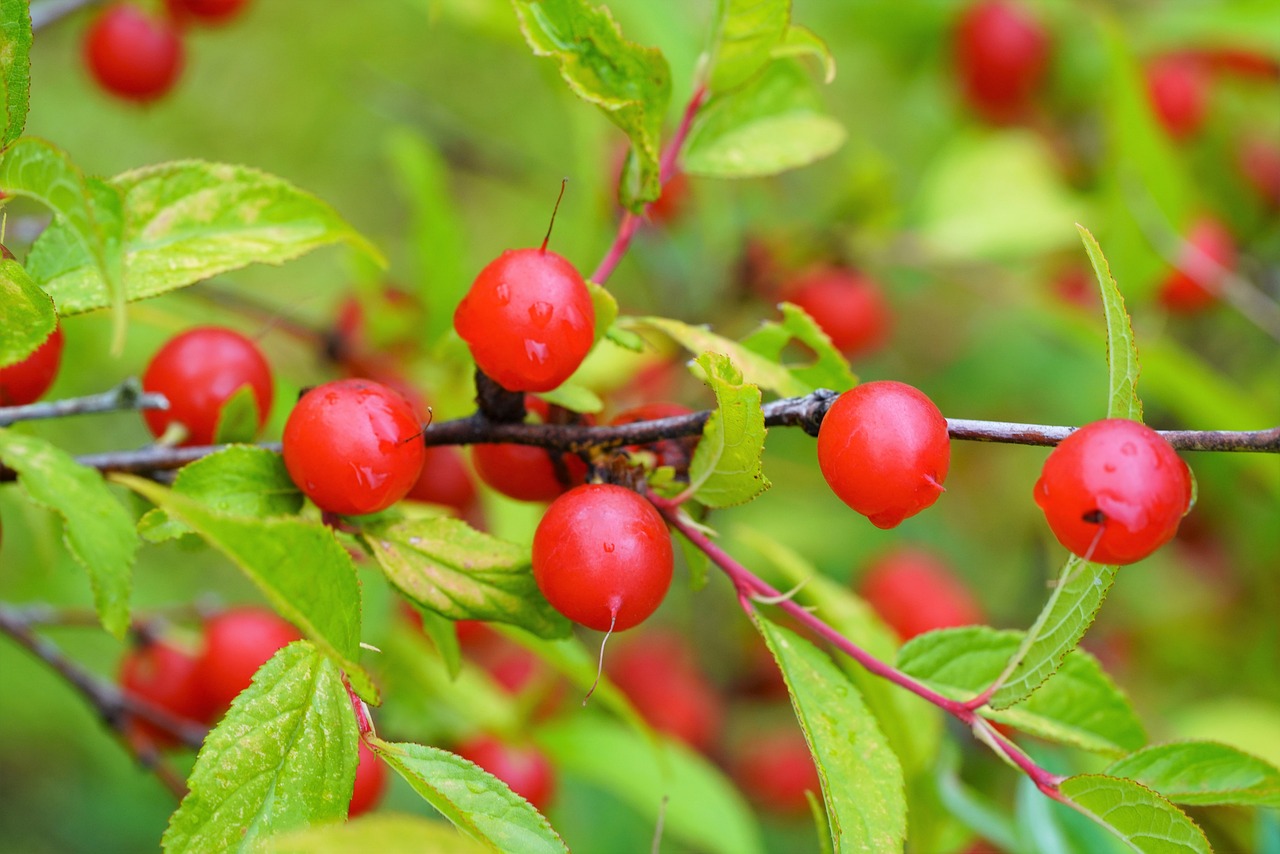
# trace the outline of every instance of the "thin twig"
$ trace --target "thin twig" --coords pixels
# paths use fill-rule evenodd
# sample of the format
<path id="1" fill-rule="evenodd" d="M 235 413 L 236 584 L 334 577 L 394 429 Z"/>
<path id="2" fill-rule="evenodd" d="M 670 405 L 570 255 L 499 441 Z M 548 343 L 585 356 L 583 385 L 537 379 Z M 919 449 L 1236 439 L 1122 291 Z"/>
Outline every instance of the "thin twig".
<path id="1" fill-rule="evenodd" d="M 93 395 L 8 407 L 0 407 L 0 428 L 22 421 L 50 419 L 87 414 L 98 414 L 121 411 L 164 410 L 169 409 L 169 403 L 163 394 L 143 391 L 141 384 L 136 378 L 128 378 L 112 389 Z"/>

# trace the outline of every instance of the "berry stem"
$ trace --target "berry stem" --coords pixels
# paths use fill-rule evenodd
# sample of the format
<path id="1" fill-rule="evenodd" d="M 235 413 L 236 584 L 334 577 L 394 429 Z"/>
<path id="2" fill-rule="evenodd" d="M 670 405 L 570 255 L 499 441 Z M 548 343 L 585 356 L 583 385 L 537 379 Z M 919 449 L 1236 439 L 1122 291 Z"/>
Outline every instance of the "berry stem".
<path id="1" fill-rule="evenodd" d="M 93 395 L 8 407 L 0 407 L 0 427 L 5 427 L 18 422 L 58 418 L 77 415 L 136 410 L 166 410 L 170 406 L 163 394 L 144 392 L 137 378 L 129 378 L 110 390 Z"/>
<path id="2" fill-rule="evenodd" d="M 556 200 L 546 233 L 540 247 L 540 251 L 545 252 L 551 235 L 558 210 L 566 191 L 568 178 L 566 176 L 562 181 L 558 196 Z"/>

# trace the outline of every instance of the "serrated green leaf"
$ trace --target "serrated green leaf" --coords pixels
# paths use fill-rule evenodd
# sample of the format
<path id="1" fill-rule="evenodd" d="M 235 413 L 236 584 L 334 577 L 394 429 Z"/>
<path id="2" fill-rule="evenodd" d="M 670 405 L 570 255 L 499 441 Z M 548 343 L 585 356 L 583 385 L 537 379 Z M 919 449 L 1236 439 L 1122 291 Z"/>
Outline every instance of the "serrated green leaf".
<path id="1" fill-rule="evenodd" d="M 0 140 L 0 148 L 6 147 L 20 137 L 24 128 L 29 105 L 30 69 L 30 51 L 33 39 L 28 0 L 0 0 L 0 77 L 3 81 L 5 128 Z"/>
<path id="2" fill-rule="evenodd" d="M 279 264 L 326 245 L 344 242 L 382 264 L 378 250 L 346 224 L 330 206 L 277 177 L 247 167 L 196 161 L 178 161 L 127 172 L 113 178 L 109 184 L 123 197 L 125 266 L 128 272 L 127 299 L 131 301 L 153 297 L 253 263 Z M 78 250 L 66 239 L 65 225 L 55 222 L 34 244 L 27 258 L 28 271 L 54 298 L 63 314 L 75 314 L 108 306 L 108 291 L 84 248 Z"/>
<path id="3" fill-rule="evenodd" d="M 109 490 L 98 471 L 81 466 L 62 450 L 40 439 L 0 429 L 0 463 L 18 473 L 19 481 L 34 502 L 57 513 L 63 521 L 63 539 L 71 555 L 88 573 L 97 612 L 104 627 L 116 637 L 123 637 L 129 625 L 129 602 L 137 537 L 131 516 Z"/>
<path id="4" fill-rule="evenodd" d="M 755 80 L 747 86 L 711 99 L 700 112 L 690 132 L 681 163 L 688 174 L 724 178 L 743 178 L 775 175 L 811 164 L 835 152 L 845 141 L 848 134 L 839 122 L 825 113 L 813 83 L 805 72 L 793 61 L 781 60 L 773 63 Z"/>
<path id="5" fill-rule="evenodd" d="M 673 319 L 652 316 L 648 317 L 623 317 L 620 322 L 625 323 L 625 328 L 642 333 L 650 329 L 662 333 L 695 355 L 711 352 L 727 356 L 741 372 L 746 382 L 785 397 L 800 396 L 809 391 L 805 383 L 793 376 L 786 368 L 738 343 L 712 332 L 705 327 L 689 325 Z"/>
<path id="6" fill-rule="evenodd" d="M 1060 668 L 1027 699 L 1002 711 L 985 713 L 987 717 L 1040 737 L 1102 753 L 1121 754 L 1142 746 L 1146 740 L 1144 730 L 1129 702 L 1090 654 L 1076 648 L 1067 655 Z M 1020 631 L 998 631 L 981 625 L 929 632 L 906 643 L 897 659 L 899 668 L 953 699 L 971 700 L 1000 677 L 1022 640 Z"/>
<path id="7" fill-rule="evenodd" d="M 189 497 L 132 475 L 117 474 L 112 477 L 181 521 L 240 568 L 259 587 L 273 607 L 342 667 L 356 692 L 370 702 L 377 702 L 378 692 L 366 671 L 359 664 L 361 613 L 361 590 L 351 556 L 328 527 L 294 518 L 256 518 L 225 515 Z"/>
<path id="8" fill-rule="evenodd" d="M 451 825 L 417 816 L 388 813 L 379 813 L 362 816 L 342 824 L 320 825 L 275 837 L 268 841 L 265 850 L 271 854 L 406 854 L 485 854 L 492 849 L 459 834 Z"/>
<path id="9" fill-rule="evenodd" d="M 726 507 L 750 501 L 769 488 L 770 483 L 763 473 L 761 462 L 766 431 L 761 406 L 760 389 L 743 381 L 741 373 L 725 355 L 707 352 L 694 360 L 702 370 L 704 380 L 716 395 L 717 407 L 708 419 L 689 466 L 689 492 L 701 503 L 709 507 Z"/>
<path id="10" fill-rule="evenodd" d="M 188 781 L 190 790 L 171 819 L 163 838 L 164 851 L 170 854 L 257 850 L 258 843 L 276 834 L 322 822 L 343 820 L 347 813 L 357 761 L 358 731 L 339 669 L 308 642 L 295 642 L 278 651 L 255 675 L 251 686 L 239 695 L 219 725 L 207 736 Z"/>
<path id="11" fill-rule="evenodd" d="M 445 517 L 424 517 L 366 531 L 362 537 L 390 581 L 416 604 L 452 619 L 472 619 L 510 623 L 547 638 L 566 637 L 572 633 L 571 624 L 548 604 L 533 579 L 529 550 L 477 531 L 461 520 Z"/>
<path id="12" fill-rule="evenodd" d="M 259 427 L 259 412 L 256 398 L 250 385 L 246 384 L 235 390 L 225 403 L 219 413 L 214 436 L 214 444 L 225 444 L 251 441 L 256 437 Z"/>
<path id="13" fill-rule="evenodd" d="M 708 90 L 714 93 L 728 91 L 748 82 L 768 64 L 776 47 L 782 42 L 787 31 L 791 13 L 790 0 L 719 0 L 716 23 L 709 52 L 711 56 Z"/>
<path id="14" fill-rule="evenodd" d="M 1264 760 L 1231 746 L 1206 740 L 1153 745 L 1123 758 L 1109 766 L 1104 774 L 1131 779 L 1157 792 L 1174 803 L 1198 806 L 1223 804 L 1280 808 L 1280 770 Z"/>
<path id="15" fill-rule="evenodd" d="M 512 0 L 524 38 L 536 55 L 555 58 L 562 77 L 577 96 L 599 107 L 631 139 L 631 153 L 638 167 L 624 171 L 635 176 L 637 182 L 624 181 L 619 196 L 625 207 L 637 212 L 661 194 L 659 163 L 662 127 L 671 94 L 671 77 L 667 61 L 659 49 L 642 47 L 624 39 L 608 8 L 594 6 L 584 0 Z"/>
<path id="16" fill-rule="evenodd" d="M 1109 392 L 1107 417 L 1142 421 L 1142 405 L 1136 389 L 1139 370 L 1137 349 L 1129 316 L 1122 296 L 1101 248 L 1091 233 L 1081 225 L 1077 226 L 1100 288 L 1107 329 L 1107 354 L 1109 370 Z"/>
<path id="17" fill-rule="evenodd" d="M 0 368 L 22 361 L 43 343 L 56 328 L 57 318 L 52 299 L 39 288 L 20 264 L 12 260 L 1 260 L 0 265 L 0 349 Z"/>
<path id="18" fill-rule="evenodd" d="M 1059 789 L 1073 806 L 1124 842 L 1134 851 L 1148 854 L 1211 854 L 1211 849 L 1202 831 L 1179 809 L 1152 791 L 1132 781 L 1099 775 L 1079 775 L 1063 781 Z"/>
<path id="19" fill-rule="evenodd" d="M 846 358 L 832 343 L 830 338 L 814 320 L 800 307 L 787 301 L 778 305 L 783 317 L 782 323 L 768 320 L 741 342 L 744 346 L 774 361 L 781 362 L 784 348 L 793 340 L 799 340 L 815 353 L 815 358 L 806 364 L 786 365 L 791 374 L 811 391 L 820 388 L 846 390 L 854 387 L 858 381 Z"/>
<path id="20" fill-rule="evenodd" d="M 222 450 L 193 462 L 180 469 L 173 485 L 174 492 L 188 496 L 218 512 L 248 518 L 295 515 L 303 505 L 303 496 L 291 479 L 280 455 L 264 449 L 251 446 L 237 446 Z M 157 508 L 147 512 L 139 522 L 138 528 L 143 537 L 152 542 L 159 542 L 192 532 L 189 527 Z"/>
<path id="21" fill-rule="evenodd" d="M 836 74 L 836 65 L 835 60 L 826 42 L 806 27 L 792 24 L 788 29 L 783 39 L 773 47 L 771 55 L 775 58 L 800 57 L 808 56 L 816 58 L 819 62 L 823 72 L 823 82 L 829 84 L 834 81 Z"/>
<path id="22" fill-rule="evenodd" d="M 708 760 L 675 740 L 664 737 L 649 738 L 618 723 L 602 718 L 577 717 L 554 722 L 538 730 L 534 738 L 560 769 L 609 790 L 655 824 L 662 815 L 663 834 L 687 844 L 695 850 L 717 854 L 757 854 L 764 850 L 760 832 L 751 810 L 738 792 Z"/>
<path id="23" fill-rule="evenodd" d="M 906 833 L 906 802 L 902 767 L 855 687 L 823 652 L 795 633 L 774 624 L 757 614 L 752 617 L 784 675 L 793 705 L 819 773 L 835 851 L 902 851 Z"/>
<path id="24" fill-rule="evenodd" d="M 369 746 L 406 780 L 422 797 L 464 833 L 501 851 L 517 851 L 527 854 L 569 851 L 564 843 L 539 812 L 504 783 L 470 762 L 444 750 L 415 744 L 388 742 L 376 738 L 369 741 Z"/>

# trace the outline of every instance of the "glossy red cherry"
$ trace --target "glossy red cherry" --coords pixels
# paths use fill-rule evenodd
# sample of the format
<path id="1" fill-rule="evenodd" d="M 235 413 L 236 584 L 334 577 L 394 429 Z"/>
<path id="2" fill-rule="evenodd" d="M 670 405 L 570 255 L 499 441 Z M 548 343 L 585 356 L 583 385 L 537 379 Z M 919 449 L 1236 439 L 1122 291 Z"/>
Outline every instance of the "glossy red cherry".
<path id="1" fill-rule="evenodd" d="M 445 446 L 425 447 L 422 472 L 406 497 L 415 500 L 452 508 L 459 516 L 466 516 L 474 510 L 477 497 L 477 490 L 470 471 L 463 461 L 461 453 L 457 449 Z"/>
<path id="2" fill-rule="evenodd" d="M 249 0 L 165 0 L 171 16 L 176 20 L 181 22 L 189 18 L 206 25 L 215 25 L 227 23 L 241 13 Z"/>
<path id="3" fill-rule="evenodd" d="M 480 736 L 467 741 L 455 750 L 456 754 L 474 763 L 507 784 L 509 788 L 540 810 L 544 809 L 553 796 L 555 788 L 555 776 L 553 768 L 544 754 L 535 747 L 508 744 L 487 736 Z"/>
<path id="4" fill-rule="evenodd" d="M 956 67 L 965 99 L 976 111 L 991 121 L 1004 122 L 1016 119 L 1029 108 L 1047 70 L 1050 51 L 1050 40 L 1043 26 L 1024 5 L 1006 0 L 985 0 L 966 7 L 958 22 L 954 44 Z"/>
<path id="5" fill-rule="evenodd" d="M 422 471 L 424 456 L 421 427 L 412 405 L 405 398 L 385 386 L 371 381 L 353 379 L 330 382 L 307 391 L 299 400 L 286 423 L 282 439 L 284 462 L 294 483 L 322 510 L 344 515 L 361 515 L 382 511 L 404 497 L 414 485 Z"/>
<path id="6" fill-rule="evenodd" d="M 610 653 L 606 667 L 609 677 L 626 696 L 650 725 L 683 741 L 699 751 L 708 752 L 714 747 L 722 730 L 724 711 L 722 700 L 698 668 L 692 650 L 680 635 L 667 631 L 647 632 Z"/>
<path id="7" fill-rule="evenodd" d="M 302 637 L 295 627 L 272 612 L 262 608 L 245 606 L 228 609 L 208 619 L 203 627 L 203 645 L 197 660 L 197 678 L 215 714 L 221 714 L 244 689 L 248 688 L 254 675 L 278 650 Z"/>
<path id="8" fill-rule="evenodd" d="M 587 474 L 587 467 L 580 457 L 569 453 L 558 453 L 533 446 L 510 444 L 476 444 L 471 449 L 472 459 L 479 477 L 492 488 L 511 498 L 522 501 L 552 501 L 570 487 L 583 484 Z M 528 413 L 526 421 L 538 423 L 569 423 L 573 417 L 584 423 L 594 423 L 592 416 L 577 416 L 559 408 L 553 409 L 542 399 L 526 394 L 525 406 Z"/>
<path id="9" fill-rule="evenodd" d="M 882 555 L 869 566 L 858 585 L 858 592 L 903 641 L 932 630 L 983 623 L 983 612 L 975 597 L 944 561 L 930 552 L 915 548 L 903 547 Z"/>
<path id="10" fill-rule="evenodd" d="M 1069 435 L 1050 453 L 1033 493 L 1058 541 L 1076 555 L 1103 564 L 1129 564 L 1145 558 L 1173 537 L 1183 516 L 1190 509 L 1192 486 L 1190 471 L 1175 451 L 1157 432 L 1137 422 L 1123 419 L 1107 419 L 1087 424 Z"/>
<path id="11" fill-rule="evenodd" d="M 1180 313 L 1194 313 L 1210 307 L 1217 301 L 1224 277 L 1232 271 L 1236 264 L 1236 250 L 1234 240 L 1225 226 L 1216 219 L 1205 217 L 1193 223 L 1187 234 L 1180 265 L 1168 274 L 1159 287 L 1158 300 L 1170 311 Z"/>
<path id="12" fill-rule="evenodd" d="M 1182 56 L 1172 55 L 1153 60 L 1146 69 L 1146 84 L 1149 99 L 1157 117 L 1168 134 L 1176 140 L 1186 139 L 1199 131 L 1207 118 L 1210 81 L 1202 64 Z"/>
<path id="13" fill-rule="evenodd" d="M 881 528 L 891 528 L 933 504 L 940 497 L 949 467 L 950 447 L 946 420 L 930 399 L 916 388 L 893 380 L 865 383 L 839 396 L 822 421 L 817 442 L 817 454 L 820 468 L 829 486 L 841 500 Z"/>
<path id="14" fill-rule="evenodd" d="M 381 800 L 387 787 L 387 771 L 385 763 L 361 739 L 358 750 L 358 762 L 355 774 L 352 794 L 348 809 L 348 818 L 354 818 L 373 809 Z"/>
<path id="15" fill-rule="evenodd" d="M 16 406 L 31 403 L 39 399 L 52 384 L 59 370 L 64 341 L 62 330 L 59 324 L 46 340 L 22 361 L 0 368 L 0 406 Z"/>
<path id="16" fill-rule="evenodd" d="M 564 258 L 545 249 L 507 250 L 481 271 L 454 313 L 455 330 L 468 344 L 478 367 L 503 387 L 513 391 L 549 391 L 559 386 L 575 372 L 594 342 L 595 313 L 589 292 L 579 272 Z"/>
<path id="17" fill-rule="evenodd" d="M 892 321 L 890 309 L 878 284 L 869 278 L 853 270 L 839 267 L 829 267 L 811 271 L 792 282 L 784 296 L 786 300 L 797 305 L 810 315 L 831 340 L 835 347 L 849 356 L 862 355 L 876 350 L 887 341 Z"/>
<path id="18" fill-rule="evenodd" d="M 152 16 L 130 4 L 120 3 L 106 8 L 95 19 L 87 32 L 83 48 L 85 61 L 92 75 L 104 90 L 121 98 L 141 102 L 155 100 L 170 90 L 179 76 L 183 65 L 183 44 L 178 31 L 168 19 Z"/>
<path id="19" fill-rule="evenodd" d="M 673 568 L 672 541 L 661 516 L 647 500 L 631 490 L 608 484 L 587 484 L 570 490 L 552 503 L 536 529 L 531 553 L 535 582 L 553 607 L 570 619 L 598 631 L 621 631 L 641 623 L 660 605 L 670 584 Z"/>
<path id="20" fill-rule="evenodd" d="M 172 338 L 153 356 L 143 376 L 143 386 L 146 391 L 162 393 L 170 401 L 168 410 L 149 410 L 143 413 L 147 426 L 154 436 L 161 437 L 175 421 L 183 425 L 187 433 L 182 445 L 206 445 L 215 442 L 224 406 L 243 386 L 250 388 L 257 408 L 257 428 L 252 435 L 221 437 L 237 440 L 250 440 L 265 423 L 273 401 L 273 382 L 267 361 L 253 341 L 233 330 L 219 327 L 197 327 Z"/>
<path id="21" fill-rule="evenodd" d="M 821 783 L 805 738 L 798 729 L 789 727 L 768 732 L 755 733 L 740 745 L 732 765 L 733 776 L 746 795 L 756 804 L 776 812 L 796 815 L 809 813 L 809 803 L 805 793 L 812 792 L 815 797 L 821 798 Z"/>
<path id="22" fill-rule="evenodd" d="M 129 650 L 121 660 L 118 677 L 121 687 L 125 692 L 193 725 L 202 725 L 209 718 L 209 705 L 198 678 L 195 658 L 186 651 L 164 640 L 154 640 Z M 124 727 L 130 739 L 158 747 L 169 747 L 179 744 L 179 738 L 168 730 L 141 718 L 130 718 Z"/>
<path id="23" fill-rule="evenodd" d="M 679 438 L 665 439 L 646 444 L 625 446 L 621 449 L 634 457 L 650 453 L 654 467 L 671 466 L 680 474 L 686 473 L 700 437 L 696 434 Z M 640 405 L 619 413 L 609 422 L 613 425 L 623 425 L 643 421 L 649 421 L 691 414 L 693 410 L 675 403 L 654 402 Z"/>

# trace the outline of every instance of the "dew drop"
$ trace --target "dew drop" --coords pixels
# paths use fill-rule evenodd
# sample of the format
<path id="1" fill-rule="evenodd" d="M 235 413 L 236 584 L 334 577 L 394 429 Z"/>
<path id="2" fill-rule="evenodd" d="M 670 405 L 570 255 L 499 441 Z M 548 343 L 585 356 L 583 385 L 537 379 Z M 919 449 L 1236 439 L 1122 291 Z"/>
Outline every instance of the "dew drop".
<path id="1" fill-rule="evenodd" d="M 510 301 L 510 290 L 507 284 L 503 283 L 499 283 L 495 288 L 494 293 L 496 299 L 500 305 L 507 305 Z"/>
<path id="2" fill-rule="evenodd" d="M 606 553 L 613 553 L 616 547 L 614 543 L 610 542 L 606 542 L 603 544 L 603 548 Z"/>
<path id="3" fill-rule="evenodd" d="M 1103 467 L 1104 471 L 1108 473 L 1114 473 L 1116 470 L 1116 465 L 1110 462 L 1106 462 Z"/>
<path id="4" fill-rule="evenodd" d="M 551 321 L 554 311 L 553 307 L 550 303 L 543 301 L 537 301 L 530 305 L 528 310 L 531 322 L 538 328 L 544 328 Z"/>
<path id="5" fill-rule="evenodd" d="M 526 357 L 530 360 L 540 365 L 546 363 L 549 353 L 549 349 L 548 344 L 531 339 L 524 339 Z"/>
<path id="6" fill-rule="evenodd" d="M 1121 453 L 1127 456 L 1131 456 L 1137 454 L 1137 449 L 1134 443 L 1126 441 L 1122 444 L 1120 449 Z"/>

